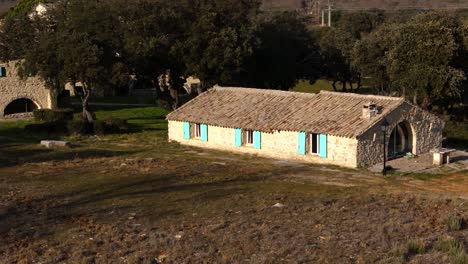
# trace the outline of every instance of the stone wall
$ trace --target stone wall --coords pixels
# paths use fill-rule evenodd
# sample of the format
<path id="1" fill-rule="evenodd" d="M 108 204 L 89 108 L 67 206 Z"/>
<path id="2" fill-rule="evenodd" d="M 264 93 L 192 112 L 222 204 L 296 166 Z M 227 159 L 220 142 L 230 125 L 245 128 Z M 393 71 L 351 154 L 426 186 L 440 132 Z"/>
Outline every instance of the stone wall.
<path id="1" fill-rule="evenodd" d="M 411 126 L 412 140 L 412 153 L 417 155 L 429 152 L 433 148 L 441 147 L 443 138 L 444 121 L 432 114 L 408 103 L 405 103 L 387 116 L 387 120 L 390 125 L 387 132 L 386 145 L 389 142 L 391 133 L 396 126 L 402 122 L 406 122 Z M 380 124 L 377 124 L 357 139 L 359 140 L 357 155 L 358 153 L 358 167 L 364 167 L 378 163 L 383 162 L 383 132 L 381 131 Z"/>
<path id="2" fill-rule="evenodd" d="M 183 144 L 234 152 L 243 153 L 256 154 L 260 156 L 282 159 L 295 160 L 323 164 L 329 164 L 353 168 L 357 167 L 357 147 L 358 143 L 356 139 L 332 136 L 328 134 L 327 141 L 327 158 L 322 158 L 312 154 L 302 155 L 297 154 L 298 142 L 298 132 L 286 131 L 276 131 L 272 133 L 261 132 L 261 149 L 254 149 L 253 147 L 245 146 L 239 147 L 235 146 L 235 133 L 233 128 L 227 128 L 212 126 L 208 126 L 208 141 L 206 142 L 196 139 L 192 139 L 188 140 L 183 138 L 183 122 L 173 121 L 169 121 L 168 130 L 168 136 L 170 141 L 176 141 Z"/>
<path id="3" fill-rule="evenodd" d="M 4 118 L 4 110 L 8 104 L 17 99 L 26 98 L 32 101 L 40 108 L 50 108 L 53 106 L 52 102 L 52 98 L 49 90 L 45 88 L 45 83 L 40 79 L 36 77 L 30 77 L 24 80 L 20 79 L 17 73 L 16 62 L 11 61 L 6 63 L 0 63 L 0 66 L 5 68 L 6 72 L 6 77 L 0 77 L 0 118 Z"/>

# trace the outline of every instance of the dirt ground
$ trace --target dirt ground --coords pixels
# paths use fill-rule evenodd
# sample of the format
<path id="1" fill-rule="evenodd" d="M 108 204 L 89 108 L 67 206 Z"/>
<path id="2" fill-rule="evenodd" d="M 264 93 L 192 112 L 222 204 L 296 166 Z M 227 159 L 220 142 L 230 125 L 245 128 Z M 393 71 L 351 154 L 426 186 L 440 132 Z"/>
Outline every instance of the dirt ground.
<path id="1" fill-rule="evenodd" d="M 456 151 L 450 154 L 450 164 L 444 164 L 441 166 L 433 165 L 433 153 L 427 153 L 410 158 L 406 157 L 391 160 L 387 162 L 387 166 L 391 167 L 394 172 L 399 173 L 427 173 L 434 174 L 460 171 L 467 170 L 468 168 L 468 151 Z M 379 163 L 369 168 L 370 171 L 375 172 L 381 172 L 383 167 L 383 163 Z"/>
<path id="2" fill-rule="evenodd" d="M 390 176 L 385 178 L 367 171 L 318 166 L 203 150 L 165 143 L 147 146 L 120 142 L 94 142 L 87 138 L 71 149 L 52 150 L 20 145 L 4 145 L 0 150 L 0 224 L 0 263 L 467 263 L 468 232 L 465 221 L 468 217 L 468 176 L 466 171 L 434 177 Z M 457 228 L 450 227 L 451 219 L 460 224 Z M 449 246 L 453 242 L 462 247 Z"/>

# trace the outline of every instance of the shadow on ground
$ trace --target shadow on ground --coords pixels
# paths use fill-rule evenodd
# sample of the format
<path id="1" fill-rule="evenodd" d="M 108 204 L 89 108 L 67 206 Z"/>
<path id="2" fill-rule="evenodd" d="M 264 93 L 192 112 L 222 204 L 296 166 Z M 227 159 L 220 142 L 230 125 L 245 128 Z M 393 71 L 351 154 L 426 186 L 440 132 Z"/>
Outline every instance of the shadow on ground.
<path id="1" fill-rule="evenodd" d="M 135 154 L 139 151 L 122 151 L 102 149 L 82 149 L 78 148 L 71 151 L 68 149 L 48 149 L 39 145 L 35 148 L 31 148 L 31 145 L 15 144 L 0 144 L 0 167 L 6 167 L 20 164 L 29 163 L 54 162 L 63 161 L 68 161 L 76 159 L 82 159 L 101 158 L 112 157 Z"/>

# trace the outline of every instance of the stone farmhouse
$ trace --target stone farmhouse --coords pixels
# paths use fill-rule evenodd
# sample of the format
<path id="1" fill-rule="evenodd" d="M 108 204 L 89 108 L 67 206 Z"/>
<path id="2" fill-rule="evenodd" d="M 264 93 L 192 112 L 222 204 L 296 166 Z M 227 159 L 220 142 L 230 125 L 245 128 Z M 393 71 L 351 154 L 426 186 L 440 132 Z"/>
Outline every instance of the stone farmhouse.
<path id="1" fill-rule="evenodd" d="M 355 168 L 369 166 L 383 161 L 384 157 L 383 142 L 384 134 L 380 126 L 385 119 L 389 124 L 385 142 L 389 158 L 400 157 L 410 152 L 415 155 L 428 152 L 434 148 L 440 147 L 443 139 L 442 133 L 445 123 L 436 116 L 404 100 L 403 98 L 330 92 L 325 91 L 315 94 L 244 88 L 231 88 L 215 87 L 200 95 L 168 115 L 168 139 L 188 145 L 235 152 L 255 154 L 267 157 L 341 166 Z"/>
<path id="2" fill-rule="evenodd" d="M 18 75 L 15 61 L 11 61 L 6 63 L 0 63 L 0 119 L 3 119 L 11 117 L 17 117 L 31 112 L 35 109 L 48 108 L 52 108 L 54 105 L 54 101 L 52 95 L 45 85 L 44 81 L 37 77 L 29 77 L 23 80 Z"/>

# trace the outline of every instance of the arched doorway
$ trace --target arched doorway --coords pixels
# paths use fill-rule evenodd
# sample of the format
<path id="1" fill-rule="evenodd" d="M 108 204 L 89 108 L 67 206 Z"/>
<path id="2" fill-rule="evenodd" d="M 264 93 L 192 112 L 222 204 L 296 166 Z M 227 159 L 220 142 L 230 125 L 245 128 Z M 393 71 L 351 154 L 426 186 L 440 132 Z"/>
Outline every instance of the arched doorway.
<path id="1" fill-rule="evenodd" d="M 404 121 L 396 125 L 391 134 L 390 135 L 388 146 L 388 158 L 395 158 L 403 156 L 409 152 L 413 152 L 413 135 L 411 127 L 408 122 Z"/>
<path id="2" fill-rule="evenodd" d="M 20 98 L 13 101 L 7 105 L 4 111 L 5 116 L 14 114 L 25 113 L 29 113 L 38 108 L 38 107 L 32 100 L 25 98 Z"/>

